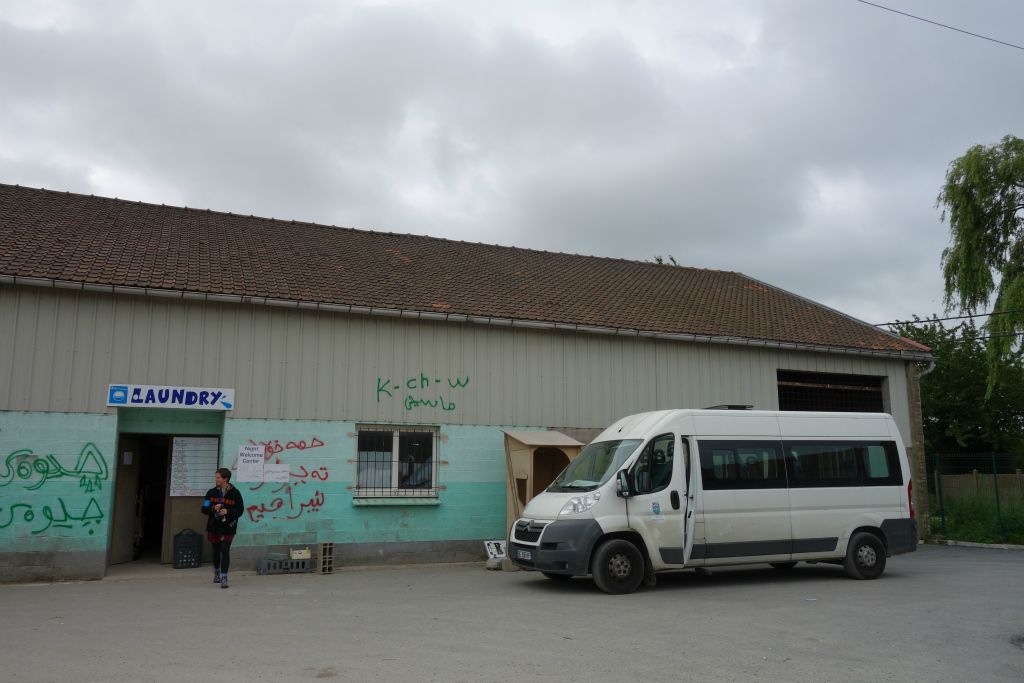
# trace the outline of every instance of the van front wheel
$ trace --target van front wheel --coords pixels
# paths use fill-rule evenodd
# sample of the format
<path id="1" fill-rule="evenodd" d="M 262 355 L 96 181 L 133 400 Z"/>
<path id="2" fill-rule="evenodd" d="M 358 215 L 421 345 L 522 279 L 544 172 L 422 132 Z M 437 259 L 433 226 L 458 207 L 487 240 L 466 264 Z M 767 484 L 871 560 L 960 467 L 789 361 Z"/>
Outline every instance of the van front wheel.
<path id="1" fill-rule="evenodd" d="M 642 554 L 632 543 L 621 539 L 612 539 L 600 545 L 594 555 L 592 567 L 592 574 L 597 587 L 608 594 L 622 594 L 634 592 L 639 586 L 643 579 L 645 566 Z"/>
<path id="2" fill-rule="evenodd" d="M 876 579 L 883 573 L 886 563 L 886 553 L 884 545 L 878 537 L 871 533 L 861 532 L 855 534 L 850 540 L 843 566 L 848 576 L 855 579 Z"/>

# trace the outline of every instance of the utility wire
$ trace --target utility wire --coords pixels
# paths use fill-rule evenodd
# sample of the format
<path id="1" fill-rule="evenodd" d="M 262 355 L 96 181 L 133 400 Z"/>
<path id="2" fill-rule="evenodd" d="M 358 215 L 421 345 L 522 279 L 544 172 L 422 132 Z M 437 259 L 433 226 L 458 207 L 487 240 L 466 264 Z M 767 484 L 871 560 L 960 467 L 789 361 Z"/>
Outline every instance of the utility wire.
<path id="1" fill-rule="evenodd" d="M 857 2 L 904 16 L 910 18 L 969 35 L 1006 46 L 1024 51 L 1024 46 L 1022 46 L 1003 41 L 955 27 L 904 12 L 865 0 L 854 0 Z"/>
<path id="2" fill-rule="evenodd" d="M 905 324 L 913 324 L 957 320 L 980 317 L 984 317 L 1016 313 L 1024 313 L 1024 309 L 1013 309 L 1005 311 L 991 312 L 946 317 L 942 318 L 928 318 L 915 321 L 909 320 L 902 321 L 898 320 L 890 322 L 872 325 L 876 327 L 891 326 Z"/>

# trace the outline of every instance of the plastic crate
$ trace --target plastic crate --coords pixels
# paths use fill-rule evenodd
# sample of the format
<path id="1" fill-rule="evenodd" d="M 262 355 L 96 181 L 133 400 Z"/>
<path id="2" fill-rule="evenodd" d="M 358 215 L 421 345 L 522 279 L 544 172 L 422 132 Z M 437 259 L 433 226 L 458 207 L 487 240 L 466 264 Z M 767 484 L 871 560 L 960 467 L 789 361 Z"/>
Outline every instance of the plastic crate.
<path id="1" fill-rule="evenodd" d="M 311 571 L 312 559 L 292 559 L 286 554 L 273 553 L 262 557 L 257 571 L 260 575 L 287 573 L 299 573 Z"/>
<path id="2" fill-rule="evenodd" d="M 173 565 L 174 569 L 185 568 L 195 568 L 201 565 L 202 535 L 191 529 L 184 529 L 173 537 Z"/>

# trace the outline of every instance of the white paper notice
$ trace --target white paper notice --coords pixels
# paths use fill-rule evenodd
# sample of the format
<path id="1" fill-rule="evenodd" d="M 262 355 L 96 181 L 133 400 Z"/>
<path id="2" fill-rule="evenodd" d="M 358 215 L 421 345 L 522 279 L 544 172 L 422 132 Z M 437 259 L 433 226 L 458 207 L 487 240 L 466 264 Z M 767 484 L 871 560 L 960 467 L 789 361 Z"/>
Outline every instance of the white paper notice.
<path id="1" fill-rule="evenodd" d="M 266 482 L 287 483 L 289 480 L 289 464 L 266 464 L 264 467 L 264 479 Z"/>
<path id="2" fill-rule="evenodd" d="M 172 455 L 169 490 L 171 496 L 202 496 L 211 487 L 213 474 L 217 467 L 219 455 L 219 437 L 184 437 L 174 436 L 172 444 Z"/>
<path id="3" fill-rule="evenodd" d="M 235 476 L 236 481 L 241 482 L 264 482 L 264 470 L 265 446 L 259 445 L 243 445 L 239 447 L 237 465 L 237 470 Z"/>

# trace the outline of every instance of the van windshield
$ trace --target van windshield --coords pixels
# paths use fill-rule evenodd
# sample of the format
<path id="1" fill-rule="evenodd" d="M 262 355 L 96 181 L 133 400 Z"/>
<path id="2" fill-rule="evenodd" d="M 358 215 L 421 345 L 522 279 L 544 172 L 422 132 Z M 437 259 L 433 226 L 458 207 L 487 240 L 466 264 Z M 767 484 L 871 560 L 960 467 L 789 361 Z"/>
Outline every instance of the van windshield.
<path id="1" fill-rule="evenodd" d="M 607 482 L 642 442 L 638 439 L 631 439 L 590 443 L 581 452 L 552 483 L 546 491 L 559 492 L 583 490 L 591 490 Z"/>

